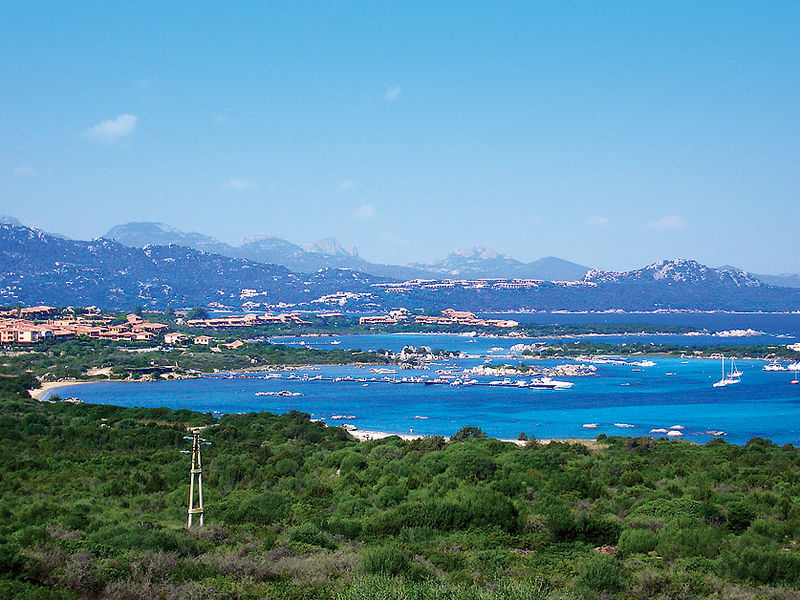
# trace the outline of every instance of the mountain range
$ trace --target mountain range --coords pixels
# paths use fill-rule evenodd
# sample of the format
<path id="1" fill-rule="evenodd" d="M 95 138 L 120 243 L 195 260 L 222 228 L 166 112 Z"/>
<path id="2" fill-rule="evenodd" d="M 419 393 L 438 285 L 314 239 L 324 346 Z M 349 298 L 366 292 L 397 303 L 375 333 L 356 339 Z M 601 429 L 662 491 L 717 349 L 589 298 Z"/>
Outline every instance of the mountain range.
<path id="1" fill-rule="evenodd" d="M 238 307 L 248 298 L 256 298 L 267 303 L 301 303 L 345 289 L 356 293 L 366 291 L 376 278 L 350 270 L 321 270 L 310 275 L 294 273 L 282 266 L 226 257 L 218 254 L 171 244 L 131 248 L 106 238 L 89 241 L 67 240 L 30 228 L 0 223 L 0 303 L 70 305 L 128 309 L 138 305 L 155 308 L 196 306 L 214 303 Z"/>
<path id="2" fill-rule="evenodd" d="M 302 246 L 274 236 L 261 235 L 245 240 L 238 246 L 229 245 L 209 236 L 194 232 L 186 233 L 162 223 L 148 222 L 133 222 L 113 227 L 103 237 L 120 243 L 128 247 L 141 248 L 151 245 L 164 245 L 173 244 L 219 254 L 228 257 L 245 259 L 267 264 L 281 265 L 293 271 L 302 272 L 312 272 L 327 268 L 347 268 L 387 277 L 410 278 L 431 276 L 427 273 L 406 267 L 370 263 L 359 256 L 355 248 L 345 250 L 334 238 L 327 238 Z"/>
<path id="3" fill-rule="evenodd" d="M 618 272 L 592 270 L 579 280 L 548 281 L 492 278 L 488 280 L 437 278 L 423 280 L 382 277 L 355 270 L 324 268 L 308 275 L 279 266 L 174 244 L 131 247 L 109 239 L 86 241 L 68 240 L 23 226 L 0 223 L 0 304 L 94 305 L 105 308 L 129 309 L 139 305 L 150 308 L 179 307 L 206 305 L 236 309 L 297 309 L 312 310 L 333 309 L 360 312 L 382 311 L 395 308 L 438 310 L 449 307 L 480 312 L 546 310 L 610 310 L 643 311 L 664 309 L 752 311 L 800 311 L 800 290 L 768 285 L 746 272 L 732 268 L 714 269 L 689 260 L 662 261 L 637 270 Z M 510 260 L 496 255 L 489 260 Z M 462 259 L 476 260 L 470 253 Z"/>
<path id="4" fill-rule="evenodd" d="M 380 277 L 399 279 L 485 279 L 502 278 L 533 279 L 547 281 L 575 281 L 583 279 L 590 269 L 583 265 L 550 256 L 526 263 L 484 247 L 466 248 L 453 252 L 443 259 L 426 263 L 413 263 L 409 265 L 393 265 L 373 263 L 361 257 L 355 247 L 345 248 L 333 238 L 325 238 L 312 243 L 296 244 L 279 237 L 263 234 L 244 240 L 238 245 L 230 245 L 202 233 L 183 231 L 163 223 L 151 222 L 131 222 L 111 228 L 103 237 L 137 249 L 148 246 L 173 244 L 233 258 L 242 258 L 261 263 L 281 265 L 294 272 L 315 272 L 321 269 L 352 269 Z M 800 274 L 785 273 L 775 275 L 751 274 L 768 285 L 800 288 Z M 15 217 L 0 215 L 0 223 L 23 226 Z M 739 269 L 726 265 L 718 269 L 730 271 Z M 65 237 L 60 234 L 49 234 L 58 237 Z"/>
<path id="5" fill-rule="evenodd" d="M 274 236 L 260 235 L 243 241 L 237 246 L 226 244 L 204 234 L 193 232 L 187 233 L 162 223 L 150 222 L 131 222 L 113 227 L 102 237 L 117 241 L 127 246 L 143 248 L 148 245 L 176 244 L 235 258 L 244 258 L 258 262 L 282 265 L 293 271 L 312 272 L 324 268 L 349 268 L 378 276 L 403 279 L 426 278 L 486 279 L 497 278 L 537 279 L 547 281 L 573 281 L 582 279 L 590 269 L 586 266 L 551 256 L 526 263 L 484 247 L 474 247 L 457 250 L 443 259 L 427 263 L 413 263 L 407 266 L 372 263 L 360 257 L 356 248 L 345 249 L 334 238 L 324 238 L 316 242 L 299 245 Z M 800 288 L 800 274 L 786 274 L 772 275 L 752 274 L 768 285 Z M 736 270 L 736 267 L 724 266 L 720 270 Z"/>
<path id="6" fill-rule="evenodd" d="M 356 248 L 345 249 L 334 238 L 326 238 L 313 243 L 298 245 L 277 237 L 264 235 L 245 240 L 239 246 L 232 246 L 200 233 L 186 233 L 162 223 L 148 222 L 133 222 L 113 227 L 103 237 L 127 246 L 140 248 L 150 245 L 176 244 L 236 258 L 244 258 L 264 263 L 280 264 L 294 271 L 311 272 L 323 268 L 350 268 L 378 276 L 402 279 L 454 277 L 452 278 L 511 278 L 553 280 L 580 280 L 590 268 L 555 257 L 546 257 L 530 263 L 522 262 L 483 247 L 460 250 L 439 261 L 424 264 L 418 263 L 406 266 L 372 263 L 360 257 Z"/>

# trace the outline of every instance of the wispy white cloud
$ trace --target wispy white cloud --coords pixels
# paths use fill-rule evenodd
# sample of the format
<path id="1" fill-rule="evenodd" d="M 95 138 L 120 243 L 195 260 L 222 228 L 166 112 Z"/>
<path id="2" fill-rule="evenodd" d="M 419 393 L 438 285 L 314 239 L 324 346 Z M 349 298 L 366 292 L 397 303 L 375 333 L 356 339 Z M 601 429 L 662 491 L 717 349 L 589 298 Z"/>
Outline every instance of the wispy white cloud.
<path id="1" fill-rule="evenodd" d="M 601 215 L 592 215 L 587 219 L 587 223 L 592 226 L 599 227 L 603 227 L 609 224 L 610 220 L 609 218 Z"/>
<path id="2" fill-rule="evenodd" d="M 355 187 L 355 183 L 351 180 L 344 180 L 340 182 L 339 186 L 339 190 L 344 191 L 351 189 Z"/>
<path id="3" fill-rule="evenodd" d="M 149 91 L 152 86 L 151 82 L 148 80 L 143 79 L 137 82 L 137 88 L 142 91 Z"/>
<path id="4" fill-rule="evenodd" d="M 215 117 L 214 122 L 215 125 L 222 125 L 228 123 L 229 119 L 227 115 L 220 114 Z"/>
<path id="5" fill-rule="evenodd" d="M 101 141 L 111 141 L 132 134 L 134 131 L 138 120 L 137 116 L 129 114 L 123 114 L 114 119 L 103 121 L 90 128 L 88 132 L 91 137 Z"/>
<path id="6" fill-rule="evenodd" d="M 22 165 L 20 166 L 14 167 L 12 171 L 15 176 L 20 177 L 33 177 L 37 175 L 37 171 L 28 165 Z"/>
<path id="7" fill-rule="evenodd" d="M 377 212 L 374 206 L 370 204 L 360 206 L 353 214 L 353 218 L 360 220 L 367 220 L 375 218 L 377 216 Z"/>
<path id="8" fill-rule="evenodd" d="M 675 215 L 670 215 L 651 220 L 646 223 L 646 228 L 653 230 L 679 230 L 684 228 L 686 223 L 683 217 Z"/>
<path id="9" fill-rule="evenodd" d="M 249 191 L 257 189 L 259 187 L 258 183 L 250 179 L 246 178 L 232 178 L 225 184 L 228 188 L 233 190 L 239 192 Z"/>
<path id="10" fill-rule="evenodd" d="M 402 93 L 402 86 L 394 84 L 387 87 L 384 93 L 384 100 L 388 102 L 393 102 L 399 98 Z"/>

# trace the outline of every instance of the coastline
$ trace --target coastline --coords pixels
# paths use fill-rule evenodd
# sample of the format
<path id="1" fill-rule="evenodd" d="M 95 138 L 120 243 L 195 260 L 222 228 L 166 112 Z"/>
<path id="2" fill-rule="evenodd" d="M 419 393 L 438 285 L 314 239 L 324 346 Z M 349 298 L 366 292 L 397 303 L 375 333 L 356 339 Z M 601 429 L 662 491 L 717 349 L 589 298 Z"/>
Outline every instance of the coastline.
<path id="1" fill-rule="evenodd" d="M 398 437 L 405 441 L 412 441 L 434 436 L 415 434 L 400 434 L 374 430 L 358 429 L 354 431 L 348 431 L 351 437 L 360 442 L 374 441 L 392 437 Z M 34 400 L 42 400 L 42 396 L 54 389 L 110 381 L 126 382 L 123 380 L 76 380 L 73 379 L 55 382 L 43 382 L 39 387 L 28 392 Z M 580 444 L 591 450 L 598 450 L 602 447 L 597 440 L 580 438 L 549 438 L 545 439 L 537 439 L 538 443 L 546 445 L 555 442 L 559 443 Z M 502 442 L 511 443 L 523 448 L 527 444 L 527 440 L 495 438 Z M 335 427 L 337 425 L 327 425 Z"/>
<path id="2" fill-rule="evenodd" d="M 398 437 L 405 441 L 412 441 L 434 436 L 414 434 L 398 434 L 380 431 L 356 429 L 358 430 L 348 430 L 348 433 L 359 442 L 363 442 L 379 440 L 391 437 Z M 573 438 L 548 438 L 546 439 L 535 439 L 540 444 L 561 443 L 578 444 L 586 446 L 589 450 L 600 450 L 603 446 L 595 439 Z M 491 439 L 497 439 L 502 442 L 514 444 L 521 448 L 526 446 L 528 440 L 496 438 L 488 438 Z M 442 436 L 445 440 L 449 440 L 447 436 Z"/>
<path id="3" fill-rule="evenodd" d="M 67 380 L 54 382 L 44 382 L 40 383 L 40 387 L 28 391 L 31 397 L 36 400 L 41 400 L 45 393 L 57 388 L 87 384 L 105 380 L 77 380 L 71 379 Z"/>

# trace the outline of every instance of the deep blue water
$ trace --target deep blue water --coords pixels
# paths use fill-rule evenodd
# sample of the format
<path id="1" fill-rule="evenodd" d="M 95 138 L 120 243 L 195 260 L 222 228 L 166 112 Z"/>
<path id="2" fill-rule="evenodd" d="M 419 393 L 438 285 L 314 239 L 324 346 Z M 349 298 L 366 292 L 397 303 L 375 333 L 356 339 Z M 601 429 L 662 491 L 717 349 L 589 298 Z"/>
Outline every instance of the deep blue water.
<path id="1" fill-rule="evenodd" d="M 266 410 L 274 412 L 304 411 L 333 425 L 344 421 L 330 420 L 333 415 L 355 416 L 345 421 L 362 429 L 406 433 L 451 435 L 465 425 L 476 425 L 495 438 L 515 438 L 521 431 L 539 438 L 594 437 L 600 433 L 619 435 L 645 435 L 652 429 L 683 425 L 683 439 L 700 442 L 711 440 L 708 430 L 726 431 L 729 442 L 742 443 L 757 435 L 782 443 L 800 444 L 800 385 L 790 385 L 791 372 L 763 372 L 764 361 L 740 361 L 738 365 L 744 373 L 740 385 L 712 389 L 712 383 L 720 378 L 720 361 L 654 357 L 654 368 L 598 364 L 596 377 L 573 378 L 574 388 L 556 391 L 479 386 L 464 387 L 374 382 L 304 381 L 286 378 L 292 373 L 302 376 L 380 378 L 388 376 L 365 368 L 334 366 L 283 372 L 283 379 L 263 379 L 258 376 L 214 377 L 180 381 L 144 383 L 113 382 L 92 384 L 62 389 L 61 396 L 75 396 L 86 402 L 149 407 L 161 406 L 228 413 Z M 520 359 L 506 357 L 509 346 L 522 340 L 465 337 L 450 335 L 386 335 L 378 336 L 338 336 L 334 338 L 282 338 L 283 343 L 304 343 L 317 347 L 398 349 L 407 344 L 464 350 L 472 355 L 497 356 L 497 362 L 514 362 Z M 485 358 L 471 358 L 433 365 L 430 371 L 397 371 L 397 376 L 435 376 L 435 370 L 451 369 L 455 371 L 482 363 Z M 256 392 L 274 392 L 282 390 L 302 393 L 296 397 L 256 396 Z M 552 367 L 557 362 L 525 360 Z M 618 428 L 615 423 L 633 424 L 632 428 Z M 732 338 L 715 339 L 715 343 L 728 343 Z M 650 342 L 654 336 L 633 336 Z M 582 427 L 597 422 L 597 428 Z M 671 341 L 684 336 L 668 336 Z"/>

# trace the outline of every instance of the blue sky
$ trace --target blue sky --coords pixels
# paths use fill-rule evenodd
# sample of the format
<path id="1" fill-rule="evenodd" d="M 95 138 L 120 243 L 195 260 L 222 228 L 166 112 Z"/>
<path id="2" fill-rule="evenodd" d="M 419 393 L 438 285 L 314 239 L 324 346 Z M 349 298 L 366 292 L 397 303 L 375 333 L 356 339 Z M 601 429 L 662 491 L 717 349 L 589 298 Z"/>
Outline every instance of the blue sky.
<path id="1" fill-rule="evenodd" d="M 264 232 L 300 243 L 333 236 L 369 260 L 396 263 L 432 261 L 464 246 L 485 245 L 524 261 L 551 254 L 594 267 L 628 270 L 664 258 L 692 258 L 713 266 L 730 264 L 763 273 L 800 272 L 800 35 L 800 2 L 641 2 L 411 3 L 273 2 L 3 3 L 0 7 L 0 211 L 40 228 L 83 239 L 100 236 L 116 223 L 151 219 L 232 242 Z"/>

